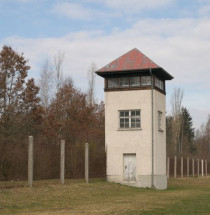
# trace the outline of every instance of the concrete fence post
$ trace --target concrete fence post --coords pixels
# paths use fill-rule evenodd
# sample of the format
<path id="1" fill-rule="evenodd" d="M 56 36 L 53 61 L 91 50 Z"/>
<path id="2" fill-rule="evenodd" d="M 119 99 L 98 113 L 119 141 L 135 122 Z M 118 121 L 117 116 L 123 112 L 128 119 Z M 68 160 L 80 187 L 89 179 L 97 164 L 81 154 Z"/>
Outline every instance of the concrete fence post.
<path id="1" fill-rule="evenodd" d="M 174 178 L 176 178 L 177 168 L 177 158 L 178 157 L 174 156 Z"/>
<path id="2" fill-rule="evenodd" d="M 201 161 L 201 174 L 203 178 L 204 175 L 204 171 L 203 158 Z"/>
<path id="3" fill-rule="evenodd" d="M 61 140 L 61 144 L 60 159 L 60 183 L 63 184 L 65 183 L 65 140 Z"/>
<path id="4" fill-rule="evenodd" d="M 28 151 L 28 184 L 31 188 L 33 184 L 33 136 L 29 136 L 29 140 Z"/>
<path id="5" fill-rule="evenodd" d="M 192 158 L 192 177 L 196 176 L 195 175 L 195 171 L 194 158 Z"/>
<path id="6" fill-rule="evenodd" d="M 181 157 L 181 177 L 183 177 L 183 157 Z"/>
<path id="7" fill-rule="evenodd" d="M 208 175 L 207 170 L 207 166 L 208 162 L 209 161 L 205 160 L 205 171 L 206 177 Z"/>
<path id="8" fill-rule="evenodd" d="M 89 144 L 87 143 L 85 143 L 85 180 L 87 184 L 89 181 Z"/>
<path id="9" fill-rule="evenodd" d="M 197 159 L 197 175 L 199 178 L 199 171 L 200 173 L 199 168 L 199 159 Z"/>
<path id="10" fill-rule="evenodd" d="M 170 176 L 170 159 L 171 158 L 167 157 L 167 176 L 168 180 Z"/>
<path id="11" fill-rule="evenodd" d="M 187 177 L 189 177 L 189 157 L 187 157 Z"/>

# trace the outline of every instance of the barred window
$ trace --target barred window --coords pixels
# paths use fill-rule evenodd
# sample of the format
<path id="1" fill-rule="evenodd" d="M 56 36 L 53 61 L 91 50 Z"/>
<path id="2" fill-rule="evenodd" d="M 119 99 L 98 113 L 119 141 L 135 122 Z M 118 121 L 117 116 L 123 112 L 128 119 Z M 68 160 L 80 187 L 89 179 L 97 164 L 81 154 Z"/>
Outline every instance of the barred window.
<path id="1" fill-rule="evenodd" d="M 114 88 L 118 87 L 118 78 L 108 78 L 108 88 Z"/>
<path id="2" fill-rule="evenodd" d="M 164 90 L 164 85 L 163 81 L 157 78 L 155 78 L 155 86 L 160 89 L 163 90 Z"/>
<path id="3" fill-rule="evenodd" d="M 119 84 L 120 82 L 120 87 L 129 87 L 129 77 L 120 77 Z"/>
<path id="4" fill-rule="evenodd" d="M 151 84 L 151 76 L 142 76 L 141 79 L 141 85 L 144 86 L 150 86 Z"/>
<path id="5" fill-rule="evenodd" d="M 131 76 L 130 79 L 130 85 L 131 87 L 136 86 L 140 86 L 140 76 Z"/>
<path id="6" fill-rule="evenodd" d="M 120 128 L 140 128 L 140 110 L 122 110 L 124 111 L 119 111 L 120 124 Z"/>
<path id="7" fill-rule="evenodd" d="M 107 87 L 110 88 L 122 88 L 135 87 L 139 87 L 143 86 L 144 87 L 151 86 L 151 76 L 139 76 L 135 75 L 137 76 L 130 76 L 122 77 L 124 76 L 118 77 L 113 77 L 107 78 Z M 159 88 L 162 87 L 163 88 L 163 82 L 161 81 L 162 83 L 158 84 L 160 82 L 156 83 Z"/>

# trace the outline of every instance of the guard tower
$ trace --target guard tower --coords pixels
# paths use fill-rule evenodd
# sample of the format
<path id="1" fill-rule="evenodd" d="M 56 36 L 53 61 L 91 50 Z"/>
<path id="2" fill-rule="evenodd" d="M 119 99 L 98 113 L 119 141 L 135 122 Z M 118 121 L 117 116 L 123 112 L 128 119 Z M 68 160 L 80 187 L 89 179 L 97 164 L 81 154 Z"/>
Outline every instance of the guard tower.
<path id="1" fill-rule="evenodd" d="M 152 61 L 137 49 L 133 49 L 107 65 L 96 72 L 99 76 L 104 77 L 105 105 L 105 144 L 107 159 L 107 180 L 110 182 L 115 182 L 138 187 L 153 187 L 157 189 L 167 189 L 166 164 L 166 125 L 165 114 L 166 110 L 165 97 L 166 92 L 165 81 L 174 78 L 162 68 Z"/>

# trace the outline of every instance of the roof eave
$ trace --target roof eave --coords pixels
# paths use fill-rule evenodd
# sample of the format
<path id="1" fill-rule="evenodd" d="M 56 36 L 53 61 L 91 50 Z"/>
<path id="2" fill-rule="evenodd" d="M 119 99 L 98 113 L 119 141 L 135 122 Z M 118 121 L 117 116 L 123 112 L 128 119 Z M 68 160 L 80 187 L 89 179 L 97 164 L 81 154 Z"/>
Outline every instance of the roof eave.
<path id="1" fill-rule="evenodd" d="M 107 71 L 103 71 L 99 70 L 95 72 L 98 75 L 102 77 L 105 77 L 116 74 L 131 74 L 131 72 L 137 72 L 135 73 L 142 72 L 146 72 L 146 73 L 150 71 L 150 69 L 155 72 L 155 70 L 157 74 L 159 70 L 159 74 L 164 77 L 165 80 L 171 80 L 175 77 L 172 76 L 161 67 L 156 67 L 158 68 L 147 68 L 141 69 L 125 70 L 119 70 Z"/>

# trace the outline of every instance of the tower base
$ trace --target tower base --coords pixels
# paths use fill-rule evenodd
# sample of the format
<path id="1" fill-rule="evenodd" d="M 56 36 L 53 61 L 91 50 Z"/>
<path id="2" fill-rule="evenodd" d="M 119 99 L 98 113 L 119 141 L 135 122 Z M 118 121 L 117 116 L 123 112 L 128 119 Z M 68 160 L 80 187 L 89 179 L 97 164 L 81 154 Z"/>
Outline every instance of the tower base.
<path id="1" fill-rule="evenodd" d="M 140 175 L 136 177 L 136 181 L 124 181 L 122 177 L 120 176 L 107 176 L 107 181 L 110 182 L 119 183 L 125 185 L 137 187 L 142 188 L 154 188 L 160 190 L 168 189 L 167 188 L 167 176 L 165 175 L 155 175 L 154 178 L 154 187 L 152 184 L 152 176 L 150 175 Z"/>

